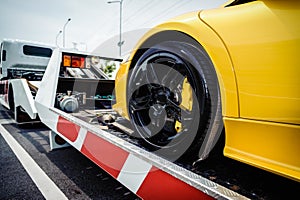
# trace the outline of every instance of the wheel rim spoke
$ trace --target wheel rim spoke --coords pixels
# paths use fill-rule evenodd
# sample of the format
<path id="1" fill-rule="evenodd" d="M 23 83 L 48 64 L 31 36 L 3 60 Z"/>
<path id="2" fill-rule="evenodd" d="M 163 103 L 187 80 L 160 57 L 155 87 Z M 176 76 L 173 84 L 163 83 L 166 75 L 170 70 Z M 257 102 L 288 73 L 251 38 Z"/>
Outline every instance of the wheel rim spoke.
<path id="1" fill-rule="evenodd" d="M 137 91 L 137 95 L 133 95 L 133 100 L 130 101 L 130 109 L 134 116 L 133 118 L 138 126 L 136 126 L 139 131 L 139 134 L 148 142 L 157 146 L 165 146 L 173 139 L 185 133 L 182 128 L 179 133 L 176 129 L 176 123 L 179 122 L 184 127 L 193 121 L 194 112 L 181 107 L 182 91 L 185 79 L 193 76 L 188 68 L 189 68 L 180 58 L 166 52 L 162 58 L 161 53 L 158 53 L 151 56 L 142 63 L 141 63 L 140 68 L 135 75 L 136 85 L 141 86 Z M 159 105 L 165 108 L 165 114 L 161 114 L 158 112 L 152 113 L 155 117 L 151 116 L 151 110 L 155 105 Z"/>
<path id="2" fill-rule="evenodd" d="M 148 104 L 140 105 L 137 104 L 137 102 L 131 101 L 130 105 L 131 111 L 136 112 L 143 111 L 149 109 L 150 107 Z"/>
<path id="3" fill-rule="evenodd" d="M 154 84 L 152 83 L 159 84 L 160 84 L 160 82 L 157 74 L 155 70 L 154 69 L 153 63 L 149 63 L 147 66 L 146 71 L 146 77 L 148 81 L 149 84 Z"/>
<path id="4" fill-rule="evenodd" d="M 171 67 L 170 68 L 167 73 L 164 77 L 162 81 L 163 86 L 164 85 L 168 85 L 168 87 L 172 90 L 176 88 L 172 86 L 178 85 L 175 83 L 179 83 L 185 78 L 181 78 L 182 76 L 179 72 L 174 69 L 177 65 L 176 63 Z"/>

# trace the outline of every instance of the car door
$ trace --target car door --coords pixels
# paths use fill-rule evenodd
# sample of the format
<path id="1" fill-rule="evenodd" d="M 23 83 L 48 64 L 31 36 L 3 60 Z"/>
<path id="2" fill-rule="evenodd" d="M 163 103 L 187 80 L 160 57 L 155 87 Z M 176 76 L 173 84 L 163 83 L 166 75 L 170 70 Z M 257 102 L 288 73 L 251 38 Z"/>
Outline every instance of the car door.
<path id="1" fill-rule="evenodd" d="M 221 10 L 219 9 L 202 12 L 200 16 L 223 40 L 230 54 L 235 72 L 238 90 L 240 111 L 240 118 L 294 124 L 300 124 L 300 80 L 299 76 L 300 72 L 300 61 L 299 57 L 300 47 L 300 2 L 291 0 L 278 0 L 276 1 L 255 1 L 227 7 Z"/>

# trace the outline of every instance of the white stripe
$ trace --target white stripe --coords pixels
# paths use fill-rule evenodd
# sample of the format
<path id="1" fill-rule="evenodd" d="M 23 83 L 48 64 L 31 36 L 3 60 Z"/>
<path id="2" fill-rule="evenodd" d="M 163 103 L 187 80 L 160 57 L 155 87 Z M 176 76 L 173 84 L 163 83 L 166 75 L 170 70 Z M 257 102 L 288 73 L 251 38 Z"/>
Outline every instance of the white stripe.
<path id="1" fill-rule="evenodd" d="M 65 195 L 55 184 L 45 173 L 30 156 L 21 146 L 10 134 L 1 124 L 0 127 L 0 132 L 3 137 L 17 157 L 29 175 L 43 195 L 46 199 L 57 199 L 55 200 L 68 199 Z"/>
<path id="2" fill-rule="evenodd" d="M 81 127 L 79 131 L 77 139 L 72 145 L 74 147 L 78 150 L 80 151 L 81 149 L 87 134 L 87 130 Z"/>
<path id="3" fill-rule="evenodd" d="M 120 182 L 133 192 L 136 193 L 140 187 L 150 170 L 152 166 L 148 163 L 133 155 L 129 154 L 129 155 L 121 170 L 121 171 L 117 179 Z"/>
<path id="4" fill-rule="evenodd" d="M 17 122 L 13 119 L 0 119 L 0 124 L 9 124 Z"/>

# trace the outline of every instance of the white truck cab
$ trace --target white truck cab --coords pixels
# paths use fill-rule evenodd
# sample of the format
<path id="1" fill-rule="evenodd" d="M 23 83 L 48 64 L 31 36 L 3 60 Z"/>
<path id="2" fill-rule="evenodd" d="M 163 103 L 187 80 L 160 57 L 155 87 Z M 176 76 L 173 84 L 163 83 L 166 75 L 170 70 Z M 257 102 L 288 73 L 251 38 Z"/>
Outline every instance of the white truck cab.
<path id="1" fill-rule="evenodd" d="M 53 51 L 54 47 L 50 45 L 34 42 L 18 40 L 4 39 L 1 44 L 1 50 L 0 73 L 0 79 L 10 79 L 23 77 L 29 79 L 37 80 L 41 80 L 43 74 L 46 68 Z"/>

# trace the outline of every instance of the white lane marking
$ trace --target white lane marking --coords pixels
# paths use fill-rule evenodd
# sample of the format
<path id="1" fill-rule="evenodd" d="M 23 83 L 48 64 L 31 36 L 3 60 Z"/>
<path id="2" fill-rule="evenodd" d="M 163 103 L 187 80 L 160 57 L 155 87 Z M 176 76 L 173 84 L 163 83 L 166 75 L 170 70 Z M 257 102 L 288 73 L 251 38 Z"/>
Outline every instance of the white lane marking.
<path id="1" fill-rule="evenodd" d="M 7 124 L 14 123 L 17 122 L 13 119 L 0 119 L 0 124 Z"/>
<path id="2" fill-rule="evenodd" d="M 152 166 L 148 163 L 133 155 L 129 154 L 129 155 L 121 170 L 120 174 L 118 176 L 117 180 L 120 182 L 128 188 L 133 192 L 136 193 L 140 187 L 150 170 Z"/>
<path id="3" fill-rule="evenodd" d="M 10 147 L 21 163 L 29 175 L 43 195 L 46 199 L 50 199 L 63 200 L 68 199 L 65 195 L 36 163 L 30 156 L 21 146 L 11 135 L 0 123 L 0 132 L 2 136 Z"/>

